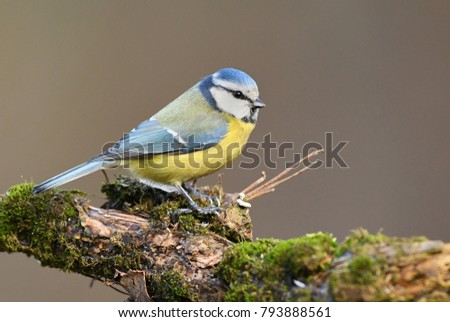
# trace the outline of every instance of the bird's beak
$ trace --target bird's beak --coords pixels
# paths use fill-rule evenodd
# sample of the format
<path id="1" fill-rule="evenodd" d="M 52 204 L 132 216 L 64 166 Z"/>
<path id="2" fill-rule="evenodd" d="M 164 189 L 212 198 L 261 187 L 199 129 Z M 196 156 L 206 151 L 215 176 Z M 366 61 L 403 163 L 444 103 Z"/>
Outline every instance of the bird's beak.
<path id="1" fill-rule="evenodd" d="M 258 98 L 254 101 L 253 102 L 253 108 L 263 108 L 267 105 L 259 98 Z"/>

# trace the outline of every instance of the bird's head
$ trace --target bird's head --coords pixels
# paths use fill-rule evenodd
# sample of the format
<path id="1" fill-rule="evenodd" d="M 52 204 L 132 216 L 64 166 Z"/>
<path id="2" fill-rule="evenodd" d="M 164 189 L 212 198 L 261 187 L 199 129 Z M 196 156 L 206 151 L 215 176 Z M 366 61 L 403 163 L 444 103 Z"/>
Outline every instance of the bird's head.
<path id="1" fill-rule="evenodd" d="M 224 68 L 209 76 L 204 78 L 199 84 L 200 89 L 202 93 L 212 106 L 223 112 L 227 113 L 243 121 L 248 122 L 255 123 L 257 120 L 259 109 L 266 106 L 259 97 L 259 92 L 256 82 L 248 75 L 242 71 L 231 68 Z"/>

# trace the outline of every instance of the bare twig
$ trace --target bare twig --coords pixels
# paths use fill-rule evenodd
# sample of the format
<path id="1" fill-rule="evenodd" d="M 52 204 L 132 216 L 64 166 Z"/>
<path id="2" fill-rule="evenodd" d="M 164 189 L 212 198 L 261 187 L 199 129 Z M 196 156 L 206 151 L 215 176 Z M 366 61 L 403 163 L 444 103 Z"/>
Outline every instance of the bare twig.
<path id="1" fill-rule="evenodd" d="M 218 176 L 217 186 L 219 187 L 220 191 L 222 191 L 223 187 L 223 173 L 220 173 Z"/>
<path id="2" fill-rule="evenodd" d="M 291 167 L 287 168 L 277 175 L 268 181 L 261 185 L 260 185 L 266 178 L 265 172 L 262 172 L 262 177 L 255 181 L 243 190 L 240 194 L 241 196 L 243 195 L 246 201 L 248 201 L 272 192 L 275 191 L 275 187 L 299 175 L 312 168 L 312 167 L 317 161 L 314 162 L 297 171 L 292 174 L 287 175 L 292 171 L 307 160 L 311 159 L 324 152 L 324 150 L 323 149 L 312 152 L 297 162 Z"/>
<path id="3" fill-rule="evenodd" d="M 242 191 L 240 192 L 244 194 L 245 194 L 250 191 L 261 183 L 266 179 L 266 174 L 263 170 L 262 172 L 262 174 L 261 178 L 260 178 L 255 181 Z"/>

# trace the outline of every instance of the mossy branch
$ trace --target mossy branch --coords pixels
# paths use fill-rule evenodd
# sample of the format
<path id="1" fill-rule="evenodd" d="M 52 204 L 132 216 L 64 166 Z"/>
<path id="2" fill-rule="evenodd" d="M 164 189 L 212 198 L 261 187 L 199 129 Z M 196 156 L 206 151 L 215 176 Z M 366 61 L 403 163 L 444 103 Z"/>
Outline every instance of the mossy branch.
<path id="1" fill-rule="evenodd" d="M 127 177 L 120 177 L 113 183 L 104 184 L 103 190 L 110 200 L 103 208 L 92 207 L 81 192 L 62 192 L 52 191 L 38 195 L 31 193 L 32 184 L 23 184 L 13 187 L 0 199 L 0 252 L 22 252 L 35 257 L 44 265 L 89 276 L 110 284 L 120 284 L 129 294 L 129 301 L 223 301 L 313 301 L 317 300 L 352 301 L 404 301 L 450 300 L 450 245 L 420 237 L 414 238 L 392 238 L 380 234 L 372 235 L 361 229 L 354 232 L 339 245 L 330 234 L 318 233 L 288 240 L 262 239 L 253 242 L 249 212 L 231 201 L 234 195 L 224 194 L 220 187 L 208 188 L 204 192 L 222 196 L 228 215 L 201 219 L 188 214 L 182 215 L 174 222 L 171 216 L 173 210 L 186 205 L 182 199 L 153 190 Z"/>

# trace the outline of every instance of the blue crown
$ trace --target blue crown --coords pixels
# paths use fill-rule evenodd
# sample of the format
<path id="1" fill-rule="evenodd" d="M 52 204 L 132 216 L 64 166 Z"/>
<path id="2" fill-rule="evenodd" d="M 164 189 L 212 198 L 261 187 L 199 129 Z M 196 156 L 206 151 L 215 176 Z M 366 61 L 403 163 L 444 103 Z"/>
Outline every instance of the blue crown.
<path id="1" fill-rule="evenodd" d="M 214 75 L 216 78 L 228 81 L 244 86 L 252 87 L 256 87 L 257 85 L 256 83 L 249 75 L 242 71 L 237 69 L 231 68 L 225 68 L 216 72 Z"/>

